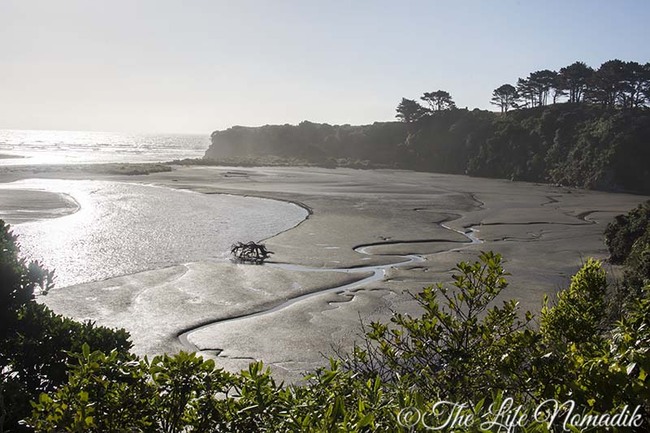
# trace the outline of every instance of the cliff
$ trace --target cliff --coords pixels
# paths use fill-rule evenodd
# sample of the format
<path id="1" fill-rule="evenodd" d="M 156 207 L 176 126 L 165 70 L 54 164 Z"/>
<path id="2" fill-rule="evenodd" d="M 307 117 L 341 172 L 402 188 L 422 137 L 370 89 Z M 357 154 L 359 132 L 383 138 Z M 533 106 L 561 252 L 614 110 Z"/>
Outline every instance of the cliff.
<path id="1" fill-rule="evenodd" d="M 355 161 L 369 167 L 388 167 L 552 183 L 604 190 L 650 193 L 650 110 L 606 108 L 592 105 L 564 103 L 498 114 L 489 111 L 456 109 L 434 112 L 412 123 L 386 122 L 360 126 L 319 124 L 304 121 L 298 125 L 270 125 L 259 127 L 235 127 L 212 133 L 212 143 L 204 157 L 205 163 L 226 160 L 232 161 L 243 158 L 262 161 L 269 157 L 298 160 L 324 166 L 348 166 Z"/>

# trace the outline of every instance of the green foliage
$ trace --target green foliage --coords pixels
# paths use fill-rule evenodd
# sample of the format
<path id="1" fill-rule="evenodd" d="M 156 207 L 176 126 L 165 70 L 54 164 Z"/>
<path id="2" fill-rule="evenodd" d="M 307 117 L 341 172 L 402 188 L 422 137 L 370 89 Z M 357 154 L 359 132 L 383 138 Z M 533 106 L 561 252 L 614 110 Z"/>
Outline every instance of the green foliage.
<path id="1" fill-rule="evenodd" d="M 519 96 L 516 88 L 509 84 L 504 84 L 499 87 L 493 91 L 493 95 L 490 103 L 499 107 L 502 113 L 506 113 L 511 108 L 516 108 L 517 104 L 516 101 L 518 100 Z"/>
<path id="2" fill-rule="evenodd" d="M 549 306 L 548 297 L 545 298 L 545 304 L 542 309 L 540 330 L 546 341 L 555 344 L 561 344 L 568 345 L 572 343 L 582 343 L 601 338 L 600 332 L 604 326 L 605 312 L 605 297 L 607 286 L 606 274 L 600 262 L 590 258 L 587 262 L 572 278 L 569 288 L 557 294 L 557 300 L 555 306 Z"/>
<path id="3" fill-rule="evenodd" d="M 646 201 L 625 215 L 618 215 L 613 222 L 609 223 L 605 231 L 605 242 L 609 249 L 611 262 L 618 264 L 624 263 L 631 253 L 634 245 L 640 238 L 650 231 L 650 201 Z"/>
<path id="4" fill-rule="evenodd" d="M 550 304 L 546 296 L 540 319 L 540 334 L 542 340 L 538 350 L 540 354 L 537 364 L 540 377 L 545 378 L 541 383 L 539 394 L 546 398 L 572 399 L 593 406 L 596 399 L 594 386 L 584 386 L 585 377 L 584 372 L 589 369 L 588 364 L 601 355 L 608 337 L 604 334 L 606 322 L 605 298 L 607 289 L 607 280 L 601 262 L 590 258 L 581 269 L 572 277 L 569 288 L 558 293 L 554 306 Z"/>
<path id="5" fill-rule="evenodd" d="M 594 72 L 592 68 L 588 66 L 583 62 L 578 61 L 566 67 L 561 68 L 559 71 L 559 80 L 558 85 L 560 89 L 568 92 L 569 103 L 579 103 L 583 101 L 585 92 L 587 89 Z"/>
<path id="6" fill-rule="evenodd" d="M 218 160 L 224 164 L 230 164 L 254 166 L 262 164 L 279 165 L 311 165 L 326 166 L 347 165 L 362 169 L 354 161 L 370 160 L 373 165 L 394 166 L 397 147 L 406 138 L 406 125 L 401 122 L 376 122 L 371 125 L 358 126 L 319 124 L 305 121 L 296 126 L 288 125 L 268 125 L 257 128 L 236 126 L 223 131 L 214 131 L 211 137 L 213 145 L 205 152 L 204 163 L 211 164 Z"/>
<path id="7" fill-rule="evenodd" d="M 150 404 L 153 393 L 153 386 L 146 381 L 143 372 L 143 361 L 137 360 L 134 356 L 120 357 L 115 350 L 106 355 L 99 351 L 91 352 L 88 345 L 83 345 L 81 353 L 74 355 L 79 363 L 71 366 L 68 383 L 50 396 L 41 393 L 37 403 L 33 403 L 32 427 L 37 431 L 153 431 L 149 417 L 153 410 Z"/>
<path id="8" fill-rule="evenodd" d="M 497 388 L 515 393 L 525 391 L 526 364 L 530 354 L 528 350 L 535 342 L 535 335 L 525 326 L 532 316 L 527 312 L 525 322 L 518 319 L 517 302 L 509 301 L 488 308 L 507 285 L 500 255 L 489 252 L 480 254 L 479 261 L 472 264 L 463 262 L 457 265 L 453 286 L 448 288 L 440 284 L 426 288 L 414 298 L 424 310 L 422 316 L 415 318 L 408 315 L 396 314 L 391 321 L 393 326 L 381 323 L 372 323 L 367 337 L 370 343 L 365 348 L 357 347 L 347 367 L 367 377 L 379 377 L 388 382 L 399 382 L 403 386 L 414 387 L 430 399 L 443 395 L 455 401 L 475 401 Z M 439 302 L 439 295 L 444 301 L 444 306 Z"/>
<path id="9" fill-rule="evenodd" d="M 506 83 L 493 91 L 491 103 L 499 107 L 502 115 L 482 110 L 457 110 L 449 92 L 443 91 L 425 92 L 420 99 L 430 104 L 428 109 L 411 99 L 403 98 L 397 107 L 395 116 L 403 122 L 385 122 L 362 126 L 317 124 L 305 121 L 297 125 L 268 125 L 258 128 L 234 127 L 224 131 L 213 131 L 211 145 L 204 157 L 204 164 L 279 165 L 315 165 L 332 168 L 337 166 L 354 168 L 389 167 L 550 183 L 594 189 L 650 193 L 650 148 L 647 144 L 650 132 L 650 63 L 627 62 L 616 59 L 605 62 L 596 70 L 579 61 L 555 71 L 540 70 L 518 79 L 517 87 Z"/>
<path id="10" fill-rule="evenodd" d="M 24 258 L 19 257 L 17 238 L 10 230 L 10 226 L 0 219 L 0 306 L 0 321 L 3 325 L 0 329 L 0 334 L 3 342 L 14 332 L 14 328 L 18 322 L 21 309 L 34 299 L 34 295 L 39 290 L 44 293 L 53 287 L 53 272 L 43 269 L 39 263 L 34 261 L 28 263 Z"/>
<path id="11" fill-rule="evenodd" d="M 502 407 L 517 408 L 530 415 L 543 400 L 574 401 L 581 414 L 619 413 L 624 407 L 639 408 L 645 423 L 650 412 L 650 283 L 624 304 L 622 319 L 616 323 L 606 320 L 607 279 L 601 263 L 590 258 L 572 278 L 569 287 L 559 293 L 553 303 L 546 299 L 539 320 L 539 328 L 533 327 L 530 312 L 521 318 L 515 301 L 496 301 L 508 284 L 500 255 L 485 251 L 474 263 L 459 262 L 450 287 L 439 283 L 414 296 L 423 313 L 416 317 L 396 313 L 389 323 L 372 323 L 362 344 L 351 353 L 308 375 L 304 384 L 283 387 L 259 361 L 237 374 L 228 373 L 195 354 L 182 353 L 141 359 L 126 352 L 129 347 L 124 335 L 88 324 L 74 324 L 51 313 L 45 307 L 28 300 L 17 315 L 18 326 L 28 321 L 38 333 L 22 332 L 12 340 L 18 350 L 3 352 L 3 378 L 0 408 L 9 407 L 10 428 L 18 428 L 15 392 L 26 402 L 31 398 L 32 413 L 23 428 L 39 431 L 236 432 L 398 432 L 431 431 L 429 426 L 442 424 L 450 410 L 433 410 L 441 400 L 465 404 L 457 413 L 472 421 L 450 430 L 462 432 L 503 431 L 503 425 L 481 426 L 482 415 L 493 413 Z M 565 431 L 560 420 L 552 426 L 532 421 L 516 431 L 527 432 Z M 645 233 L 637 237 L 624 260 L 628 267 L 639 262 L 629 260 L 636 252 L 650 249 Z M 43 341 L 51 337 L 53 346 L 33 344 L 38 334 Z M 17 255 L 14 237 L 3 250 Z M 77 354 L 56 351 L 58 343 L 73 349 Z M 568 431 L 584 431 L 582 427 L 567 425 Z M 100 350 L 91 351 L 88 339 Z M 624 223 L 614 231 L 630 228 Z M 34 390 L 45 391 L 37 397 Z"/>
<path id="12" fill-rule="evenodd" d="M 212 133 L 212 143 L 205 156 L 205 164 L 217 160 L 238 164 L 275 164 L 274 158 L 280 158 L 283 164 L 314 164 L 322 166 L 390 167 L 550 183 L 596 189 L 650 192 L 650 148 L 647 144 L 650 133 L 650 111 L 640 109 L 622 110 L 578 103 L 557 104 L 522 110 L 511 110 L 505 116 L 486 111 L 460 109 L 426 112 L 415 100 L 405 100 L 399 105 L 406 122 L 387 122 L 361 126 L 316 124 L 304 121 L 298 126 L 289 125 L 254 128 L 235 127 Z M 511 104 L 509 98 L 497 103 Z M 361 165 L 350 162 L 365 161 Z"/>
<path id="13" fill-rule="evenodd" d="M 0 401 L 0 430 L 20 430 L 19 421 L 29 415 L 31 408 L 29 401 L 38 397 L 39 393 L 52 391 L 59 385 L 67 381 L 67 364 L 71 359 L 69 353 L 81 350 L 83 344 L 87 343 L 107 352 L 116 349 L 121 356 L 125 356 L 130 348 L 129 335 L 123 330 L 114 331 L 103 327 L 97 327 L 91 322 L 80 323 L 53 313 L 50 309 L 34 300 L 35 294 L 45 293 L 53 287 L 53 272 L 46 270 L 37 262 L 28 262 L 19 256 L 17 237 L 11 233 L 10 227 L 0 220 L 0 325 Z"/>
<path id="14" fill-rule="evenodd" d="M 206 361 L 193 354 L 181 353 L 172 357 L 166 355 L 156 357 L 149 363 L 132 355 L 125 358 L 112 351 L 108 356 L 99 351 L 90 352 L 89 346 L 84 345 L 82 353 L 77 356 L 79 363 L 71 368 L 69 381 L 51 396 L 42 394 L 34 408 L 30 424 L 36 431 L 55 431 L 68 429 L 92 432 L 123 431 L 166 432 L 195 432 L 214 431 L 228 425 L 225 415 L 230 404 L 240 405 L 237 400 L 218 398 L 238 383 L 233 376 L 215 368 L 213 360 Z"/>
<path id="15" fill-rule="evenodd" d="M 558 76 L 557 72 L 548 70 L 543 70 L 530 73 L 526 79 L 520 78 L 517 83 L 517 88 L 518 94 L 522 97 L 525 102 L 525 106 L 530 107 L 539 107 L 547 105 L 550 91 L 557 86 L 558 80 Z"/>
<path id="16" fill-rule="evenodd" d="M 605 233 L 605 241 L 609 249 L 611 263 L 624 264 L 624 277 L 617 294 L 620 302 L 638 298 L 641 294 L 642 287 L 650 283 L 650 201 L 646 201 L 625 215 L 619 215 L 607 227 Z"/>
<path id="17" fill-rule="evenodd" d="M 450 94 L 446 91 L 440 90 L 432 92 L 425 92 L 420 99 L 426 102 L 429 106 L 429 111 L 438 111 L 455 109 L 456 106 Z"/>
<path id="18" fill-rule="evenodd" d="M 243 432 L 397 432 L 430 431 L 429 426 L 442 423 L 449 412 L 433 412 L 434 405 L 441 400 L 467 404 L 459 413 L 475 419 L 455 432 L 504 431 L 496 424 L 485 430 L 480 428 L 481 414 L 495 413 L 500 407 L 520 407 L 529 414 L 545 399 L 573 400 L 587 413 L 611 413 L 625 405 L 641 407 L 645 415 L 650 407 L 648 380 L 650 336 L 650 287 L 629 308 L 626 318 L 609 329 L 603 329 L 600 322 L 605 279 L 600 263 L 590 259 L 571 281 L 570 287 L 559 295 L 554 307 L 545 307 L 539 331 L 518 318 L 515 301 L 492 305 L 508 283 L 500 255 L 483 252 L 475 263 L 459 263 L 451 287 L 429 287 L 415 297 L 424 310 L 420 317 L 395 315 L 391 324 L 372 323 L 364 349 L 358 348 L 349 359 L 331 360 L 330 365 L 307 376 L 307 384 L 284 387 L 276 384 L 268 368 L 256 361 L 237 375 L 215 368 L 215 362 L 185 353 L 155 357 L 151 362 L 113 352 L 106 355 L 84 345 L 69 372 L 69 382 L 36 400 L 29 424 L 38 431 Z M 527 432 L 546 432 L 563 427 L 531 422 L 516 431 Z"/>
<path id="19" fill-rule="evenodd" d="M 621 400 L 644 405 L 646 413 L 650 413 L 650 353 L 650 285 L 646 285 L 643 289 L 640 297 L 632 302 L 628 309 L 628 313 L 615 328 L 612 334 L 611 343 L 608 354 L 611 360 L 611 365 L 607 370 L 617 375 L 616 385 L 617 384 L 616 392 Z"/>
<path id="20" fill-rule="evenodd" d="M 645 233 L 638 238 L 634 243 L 630 252 L 630 253 L 625 262 L 627 266 L 625 275 L 627 285 L 634 289 L 650 282 L 650 225 Z"/>
<path id="21" fill-rule="evenodd" d="M 423 107 L 418 103 L 414 100 L 403 98 L 398 106 L 397 105 L 396 112 L 397 112 L 396 117 L 407 124 L 415 122 L 421 119 L 427 113 L 427 109 Z"/>
<path id="22" fill-rule="evenodd" d="M 574 356 L 570 365 L 576 375 L 575 381 L 571 387 L 571 395 L 600 410 L 624 405 L 641 406 L 646 414 L 650 413 L 650 381 L 647 376 L 650 371 L 650 335 L 648 331 L 650 324 L 650 286 L 646 286 L 642 297 L 631 302 L 628 307 L 627 314 L 611 331 L 609 339 L 596 350 L 590 352 L 573 347 Z"/>

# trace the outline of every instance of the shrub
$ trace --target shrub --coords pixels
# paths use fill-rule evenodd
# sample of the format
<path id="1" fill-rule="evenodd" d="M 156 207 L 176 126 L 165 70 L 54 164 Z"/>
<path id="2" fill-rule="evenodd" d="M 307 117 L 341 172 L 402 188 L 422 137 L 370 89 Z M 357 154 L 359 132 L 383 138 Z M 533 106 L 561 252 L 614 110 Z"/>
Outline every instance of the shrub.
<path id="1" fill-rule="evenodd" d="M 636 241 L 642 236 L 650 230 L 650 199 L 625 215 L 618 215 L 613 222 L 609 223 L 605 231 L 605 242 L 609 249 L 611 262 L 617 264 L 624 263 L 630 254 Z"/>
<path id="2" fill-rule="evenodd" d="M 451 289 L 438 284 L 415 296 L 425 312 L 420 318 L 396 315 L 390 324 L 372 323 L 364 349 L 357 348 L 349 360 L 330 360 L 330 365 L 307 376 L 307 384 L 284 387 L 276 383 L 267 367 L 256 361 L 237 375 L 216 368 L 214 362 L 187 353 L 156 357 L 151 362 L 113 352 L 106 355 L 84 345 L 69 373 L 69 381 L 55 391 L 40 396 L 28 423 L 38 431 L 90 431 L 192 432 L 213 431 L 246 432 L 397 432 L 430 431 L 423 423 L 436 421 L 432 405 L 441 400 L 468 404 L 461 412 L 466 415 L 479 415 L 504 404 L 520 405 L 530 414 L 543 399 L 574 400 L 585 413 L 611 413 L 626 405 L 642 407 L 644 417 L 649 409 L 648 381 L 650 332 L 650 286 L 629 310 L 628 317 L 611 329 L 602 329 L 597 307 L 603 291 L 604 273 L 599 262 L 589 259 L 554 305 L 545 307 L 539 332 L 529 325 L 530 315 L 524 320 L 516 319 L 516 303 L 510 301 L 498 306 L 490 306 L 507 284 L 499 255 L 484 252 L 476 263 L 459 263 Z M 529 432 L 551 432 L 545 424 L 532 422 L 516 431 Z M 483 431 L 475 421 L 454 431 L 478 432 Z M 590 332 L 569 332 L 563 327 L 581 326 Z M 504 431 L 497 424 L 487 431 Z M 559 420 L 554 428 L 562 428 Z"/>
<path id="3" fill-rule="evenodd" d="M 114 349 L 124 357 L 131 347 L 128 333 L 123 330 L 114 330 L 96 326 L 91 322 L 80 323 L 53 313 L 48 307 L 35 301 L 35 293 L 46 294 L 53 286 L 53 272 L 45 269 L 37 261 L 28 262 L 19 256 L 17 237 L 11 233 L 10 226 L 0 219 L 0 325 L 0 411 L 0 430 L 6 429 L 14 431 L 24 429 L 18 422 L 31 413 L 30 399 L 36 399 L 41 392 L 51 392 L 59 385 L 67 381 L 67 364 L 71 359 L 69 353 L 80 350 L 84 342 L 108 352 Z"/>
<path id="4" fill-rule="evenodd" d="M 428 399 L 442 395 L 456 401 L 476 401 L 495 389 L 518 393 L 525 391 L 530 350 L 537 337 L 527 326 L 532 316 L 527 312 L 523 321 L 518 318 L 518 303 L 513 300 L 488 308 L 507 285 L 501 255 L 489 252 L 480 254 L 479 261 L 472 264 L 463 262 L 457 265 L 452 289 L 441 284 L 426 288 L 414 298 L 425 312 L 419 318 L 398 314 L 394 315 L 390 324 L 371 323 L 365 347 L 356 347 L 350 359 L 346 361 L 346 367 L 369 378 L 378 377 L 387 382 L 401 382 L 402 386 L 415 387 Z M 444 301 L 444 306 L 439 302 L 439 295 Z"/>

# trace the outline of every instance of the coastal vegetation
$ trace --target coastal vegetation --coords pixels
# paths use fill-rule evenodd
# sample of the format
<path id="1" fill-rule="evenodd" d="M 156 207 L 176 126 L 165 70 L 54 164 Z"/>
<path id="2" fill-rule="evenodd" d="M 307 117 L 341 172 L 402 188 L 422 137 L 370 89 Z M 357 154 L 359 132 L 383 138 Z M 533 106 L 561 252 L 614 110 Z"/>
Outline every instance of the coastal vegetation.
<path id="1" fill-rule="evenodd" d="M 2 275 L 2 328 L 0 404 L 0 431 L 80 431 L 203 432 L 207 431 L 340 432 L 386 431 L 397 432 L 427 431 L 427 426 L 442 425 L 454 416 L 457 431 L 502 431 L 507 416 L 518 417 L 523 432 L 562 431 L 564 421 L 580 432 L 587 423 L 605 423 L 617 412 L 628 421 L 614 425 L 611 431 L 643 430 L 650 410 L 650 352 L 650 277 L 639 263 L 647 264 L 650 248 L 649 202 L 616 219 L 606 230 L 611 255 L 627 269 L 620 287 L 634 288 L 634 295 L 619 300 L 616 286 L 609 283 L 601 262 L 589 258 L 563 291 L 545 301 L 539 317 L 519 310 L 517 301 L 494 302 L 509 283 L 503 257 L 490 252 L 481 253 L 476 261 L 458 263 L 451 285 L 438 284 L 413 295 L 423 311 L 418 317 L 395 313 L 390 322 L 366 324 L 366 337 L 349 353 L 341 353 L 325 367 L 308 375 L 305 383 L 288 386 L 275 382 L 271 371 L 258 361 L 236 375 L 215 367 L 215 363 L 193 354 L 161 355 L 149 360 L 129 353 L 128 333 L 62 319 L 33 299 L 51 286 L 53 273 L 20 258 L 16 238 L 4 222 L 1 226 L 0 271 Z M 441 401 L 453 402 L 455 406 L 434 406 Z M 612 307 L 620 311 L 615 319 L 610 313 Z"/>
<path id="2" fill-rule="evenodd" d="M 11 233 L 9 226 L 0 219 L 0 432 L 31 430 L 19 424 L 20 420 L 28 416 L 32 408 L 30 401 L 37 400 L 40 393 L 53 392 L 68 381 L 68 366 L 75 358 L 74 353 L 81 352 L 84 345 L 89 345 L 97 350 L 115 353 L 115 358 L 124 359 L 132 345 L 127 332 L 100 327 L 91 322 L 80 323 L 52 312 L 49 308 L 35 300 L 36 296 L 45 296 L 54 284 L 54 273 L 45 269 L 37 262 L 28 262 L 20 256 L 16 236 Z"/>
<path id="3" fill-rule="evenodd" d="M 613 222 L 608 225 L 605 234 L 605 241 L 608 246 L 612 263 L 624 265 L 624 277 L 620 285 L 618 293 L 623 302 L 636 298 L 642 295 L 644 284 L 650 280 L 650 201 L 646 201 L 625 215 L 618 215 Z"/>
<path id="4" fill-rule="evenodd" d="M 443 90 L 423 93 L 420 98 L 426 106 L 413 99 L 403 98 L 396 108 L 398 122 L 381 122 L 360 126 L 319 124 L 305 121 L 297 125 L 268 125 L 260 127 L 235 127 L 212 133 L 212 144 L 201 161 L 193 163 L 222 164 L 242 162 L 254 165 L 290 165 L 297 164 L 330 167 L 380 168 L 387 167 L 551 183 L 605 190 L 650 193 L 650 170 L 646 161 L 650 160 L 650 110 L 650 65 L 611 59 L 595 70 L 580 61 L 556 71 L 546 70 L 536 71 L 512 84 L 504 84 L 495 89 L 490 102 L 499 108 L 499 112 L 459 109 L 449 93 Z"/>
<path id="5" fill-rule="evenodd" d="M 89 174 L 98 175 L 96 174 L 119 175 L 145 175 L 162 172 L 169 172 L 173 169 L 167 164 L 159 163 L 100 163 L 96 164 L 48 165 L 50 164 L 33 165 L 4 166 L 0 167 L 0 173 L 24 173 L 26 172 L 34 174 L 47 173 L 70 172 Z"/>

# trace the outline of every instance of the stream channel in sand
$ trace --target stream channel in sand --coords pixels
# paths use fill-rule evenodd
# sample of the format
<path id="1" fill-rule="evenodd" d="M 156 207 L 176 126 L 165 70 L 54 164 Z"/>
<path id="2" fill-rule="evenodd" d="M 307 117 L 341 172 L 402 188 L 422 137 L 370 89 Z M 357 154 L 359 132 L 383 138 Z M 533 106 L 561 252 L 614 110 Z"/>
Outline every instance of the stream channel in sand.
<path id="1" fill-rule="evenodd" d="M 417 288 L 448 282 L 456 263 L 473 260 L 482 249 L 503 255 L 509 284 L 497 301 L 516 299 L 522 311 L 538 312 L 545 294 L 551 296 L 566 285 L 586 257 L 606 258 L 608 252 L 601 238 L 606 224 L 648 197 L 461 176 L 389 170 L 286 168 L 175 167 L 173 171 L 141 177 L 112 176 L 103 181 L 77 180 L 86 174 L 68 173 L 69 180 L 27 178 L 67 175 L 30 172 L 5 176 L 5 180 L 26 179 L 3 184 L 1 211 L 11 212 L 13 207 L 40 201 L 45 195 L 20 193 L 28 189 L 70 194 L 80 207 L 76 213 L 61 217 L 54 211 L 47 220 L 14 221 L 23 252 L 56 270 L 59 286 L 40 299 L 56 312 L 79 320 L 93 320 L 99 325 L 128 329 L 137 355 L 152 355 L 190 350 L 216 358 L 220 367 L 237 372 L 253 360 L 263 360 L 284 381 L 300 380 L 304 372 L 322 365 L 330 347 L 350 348 L 359 336 L 359 320 L 386 322 L 393 312 L 416 315 L 420 311 L 411 294 Z M 233 242 L 251 240 L 262 241 L 277 254 L 262 266 L 230 263 L 229 248 Z M 54 207 L 70 205 L 58 195 Z M 18 194 L 10 204 L 11 188 Z M 240 211 L 231 214 L 233 201 Z M 472 228 L 480 230 L 481 244 Z M 42 205 L 32 210 L 40 214 Z"/>
<path id="2" fill-rule="evenodd" d="M 248 314 L 244 314 L 220 320 L 213 321 L 185 330 L 178 335 L 178 339 L 185 349 L 191 352 L 211 352 L 218 357 L 221 350 L 202 350 L 189 340 L 189 335 L 200 330 L 223 323 L 263 316 L 280 311 L 292 305 L 311 298 L 333 292 L 340 295 L 353 291 L 370 283 L 384 279 L 387 269 L 405 266 L 413 263 L 424 262 L 425 258 L 415 254 L 402 255 L 403 261 L 375 266 L 363 266 L 351 268 L 319 268 L 283 263 L 269 263 L 261 265 L 282 269 L 303 272 L 333 272 L 351 274 L 362 274 L 370 272 L 371 275 L 354 282 L 321 290 L 316 292 L 308 293 L 294 297 L 268 309 Z M 411 243 L 426 243 L 439 241 L 444 242 L 444 240 L 420 240 L 416 241 L 395 241 L 376 243 L 357 246 L 354 251 L 363 254 L 372 255 L 366 250 L 370 247 L 380 245 L 395 245 Z M 442 228 L 464 235 L 469 241 L 466 245 L 483 243 L 476 235 L 476 229 L 471 227 L 465 232 L 440 224 Z"/>
<path id="3" fill-rule="evenodd" d="M 30 257 L 44 261 L 46 266 L 57 269 L 60 289 L 65 291 L 67 286 L 100 280 L 208 257 L 238 239 L 253 237 L 257 240 L 271 237 L 304 221 L 306 215 L 297 213 L 298 206 L 292 206 L 285 202 L 227 195 L 206 195 L 157 186 L 98 181 L 26 180 L 2 185 L 3 190 L 35 191 L 64 194 L 77 204 L 77 209 L 68 216 L 18 223 L 13 230 L 20 235 L 22 248 Z M 277 304 L 260 311 L 238 314 L 219 320 L 209 320 L 180 332 L 178 338 L 183 347 L 191 352 L 201 350 L 187 338 L 192 333 L 222 323 L 272 314 L 302 301 L 329 293 L 345 295 L 371 283 L 383 280 L 388 269 L 425 261 L 421 255 L 411 254 L 402 255 L 390 254 L 400 261 L 378 265 L 343 268 L 312 267 L 287 263 L 267 263 L 261 266 L 303 273 L 332 273 L 352 275 L 369 275 L 358 280 L 279 300 Z M 445 242 L 444 238 L 420 240 L 379 242 L 357 246 L 353 251 L 369 256 L 376 255 L 368 251 L 369 247 L 418 243 Z M 480 242 L 471 226 L 467 231 L 456 230 L 440 222 L 441 228 L 458 233 L 468 239 L 467 245 Z M 255 220 L 261 215 L 270 215 L 264 227 L 250 230 L 250 226 L 259 226 Z M 250 213 L 251 206 L 258 208 L 249 222 L 243 216 Z"/>

